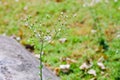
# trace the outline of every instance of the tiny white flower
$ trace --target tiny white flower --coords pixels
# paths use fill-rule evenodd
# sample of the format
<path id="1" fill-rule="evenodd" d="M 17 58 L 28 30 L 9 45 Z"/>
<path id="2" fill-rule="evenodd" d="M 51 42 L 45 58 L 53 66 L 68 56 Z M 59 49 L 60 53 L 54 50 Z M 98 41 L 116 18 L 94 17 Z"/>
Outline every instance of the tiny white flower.
<path id="1" fill-rule="evenodd" d="M 47 41 L 51 41 L 52 37 L 50 36 L 45 36 L 45 40 Z"/>
<path id="2" fill-rule="evenodd" d="M 36 35 L 35 33 L 35 37 L 39 38 L 40 36 L 41 35 L 37 33 Z"/>
<path id="3" fill-rule="evenodd" d="M 60 27 L 58 30 L 59 31 L 61 31 Z"/>

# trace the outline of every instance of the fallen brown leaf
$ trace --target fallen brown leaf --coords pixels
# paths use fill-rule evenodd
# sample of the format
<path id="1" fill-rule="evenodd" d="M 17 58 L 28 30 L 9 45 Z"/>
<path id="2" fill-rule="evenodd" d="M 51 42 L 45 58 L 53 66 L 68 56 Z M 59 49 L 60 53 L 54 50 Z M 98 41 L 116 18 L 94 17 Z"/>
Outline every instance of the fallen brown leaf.
<path id="1" fill-rule="evenodd" d="M 70 65 L 68 64 L 64 65 L 60 65 L 60 70 L 64 73 L 68 73 L 70 69 Z"/>
<path id="2" fill-rule="evenodd" d="M 88 72 L 88 74 L 90 74 L 94 76 L 96 76 L 97 75 L 95 70 L 94 69 L 90 69 Z"/>
<path id="3" fill-rule="evenodd" d="M 106 68 L 102 62 L 98 62 L 97 65 L 103 70 L 107 69 Z"/>
<path id="4" fill-rule="evenodd" d="M 60 38 L 59 41 L 61 43 L 63 43 L 67 42 L 67 39 L 65 38 Z"/>
<path id="5" fill-rule="evenodd" d="M 85 61 L 79 68 L 82 70 L 86 70 L 92 67 L 92 64 L 87 64 Z"/>

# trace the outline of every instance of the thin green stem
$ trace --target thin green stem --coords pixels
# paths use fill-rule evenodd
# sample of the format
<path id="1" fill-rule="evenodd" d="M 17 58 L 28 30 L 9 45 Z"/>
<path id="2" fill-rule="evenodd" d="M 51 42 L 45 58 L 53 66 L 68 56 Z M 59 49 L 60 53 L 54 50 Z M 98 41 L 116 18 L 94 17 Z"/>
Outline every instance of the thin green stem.
<path id="1" fill-rule="evenodd" d="M 44 44 L 44 42 L 45 41 L 41 40 L 41 44 L 40 53 L 40 80 L 43 80 L 42 73 L 43 75 L 42 70 L 43 67 L 42 62 L 42 54 L 43 50 L 44 46 L 43 48 Z"/>

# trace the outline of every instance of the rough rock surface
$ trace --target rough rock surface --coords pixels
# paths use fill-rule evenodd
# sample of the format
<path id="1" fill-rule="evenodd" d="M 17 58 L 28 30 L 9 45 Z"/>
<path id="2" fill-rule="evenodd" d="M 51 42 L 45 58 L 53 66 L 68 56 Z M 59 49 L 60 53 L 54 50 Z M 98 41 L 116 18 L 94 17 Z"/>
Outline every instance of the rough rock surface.
<path id="1" fill-rule="evenodd" d="M 34 58 L 35 57 L 22 46 L 14 40 L 4 36 L 0 36 L 0 80 L 40 80 L 39 75 L 39 71 L 38 67 L 39 65 L 39 61 Z M 53 74 L 52 73 L 51 71 L 44 67 L 43 70 L 43 80 L 58 80 L 60 79 Z"/>

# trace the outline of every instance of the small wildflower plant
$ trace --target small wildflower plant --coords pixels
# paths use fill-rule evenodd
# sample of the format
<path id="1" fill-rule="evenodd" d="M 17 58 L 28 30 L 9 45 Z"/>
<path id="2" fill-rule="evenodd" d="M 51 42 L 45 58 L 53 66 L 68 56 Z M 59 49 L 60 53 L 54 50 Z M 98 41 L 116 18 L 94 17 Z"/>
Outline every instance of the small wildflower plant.
<path id="1" fill-rule="evenodd" d="M 44 28 L 44 26 L 45 28 L 44 23 L 37 21 L 36 21 L 32 23 L 30 21 L 32 17 L 30 16 L 29 16 L 24 20 L 25 24 L 25 25 L 32 35 L 30 35 L 30 38 L 28 40 L 29 43 L 33 45 L 34 45 L 35 51 L 35 52 L 40 54 L 39 58 L 40 57 L 39 61 L 40 59 L 40 80 L 43 80 L 42 76 L 43 72 L 42 74 L 43 62 L 43 60 L 44 50 L 47 45 L 49 45 L 50 41 L 51 42 L 58 37 L 60 37 L 62 33 L 64 33 L 65 28 L 66 24 L 65 22 L 60 19 L 66 18 L 66 15 L 65 17 L 63 11 L 62 13 L 61 11 L 60 18 L 59 17 L 57 23 L 56 21 L 57 27 L 53 27 L 55 28 L 51 30 Z"/>

